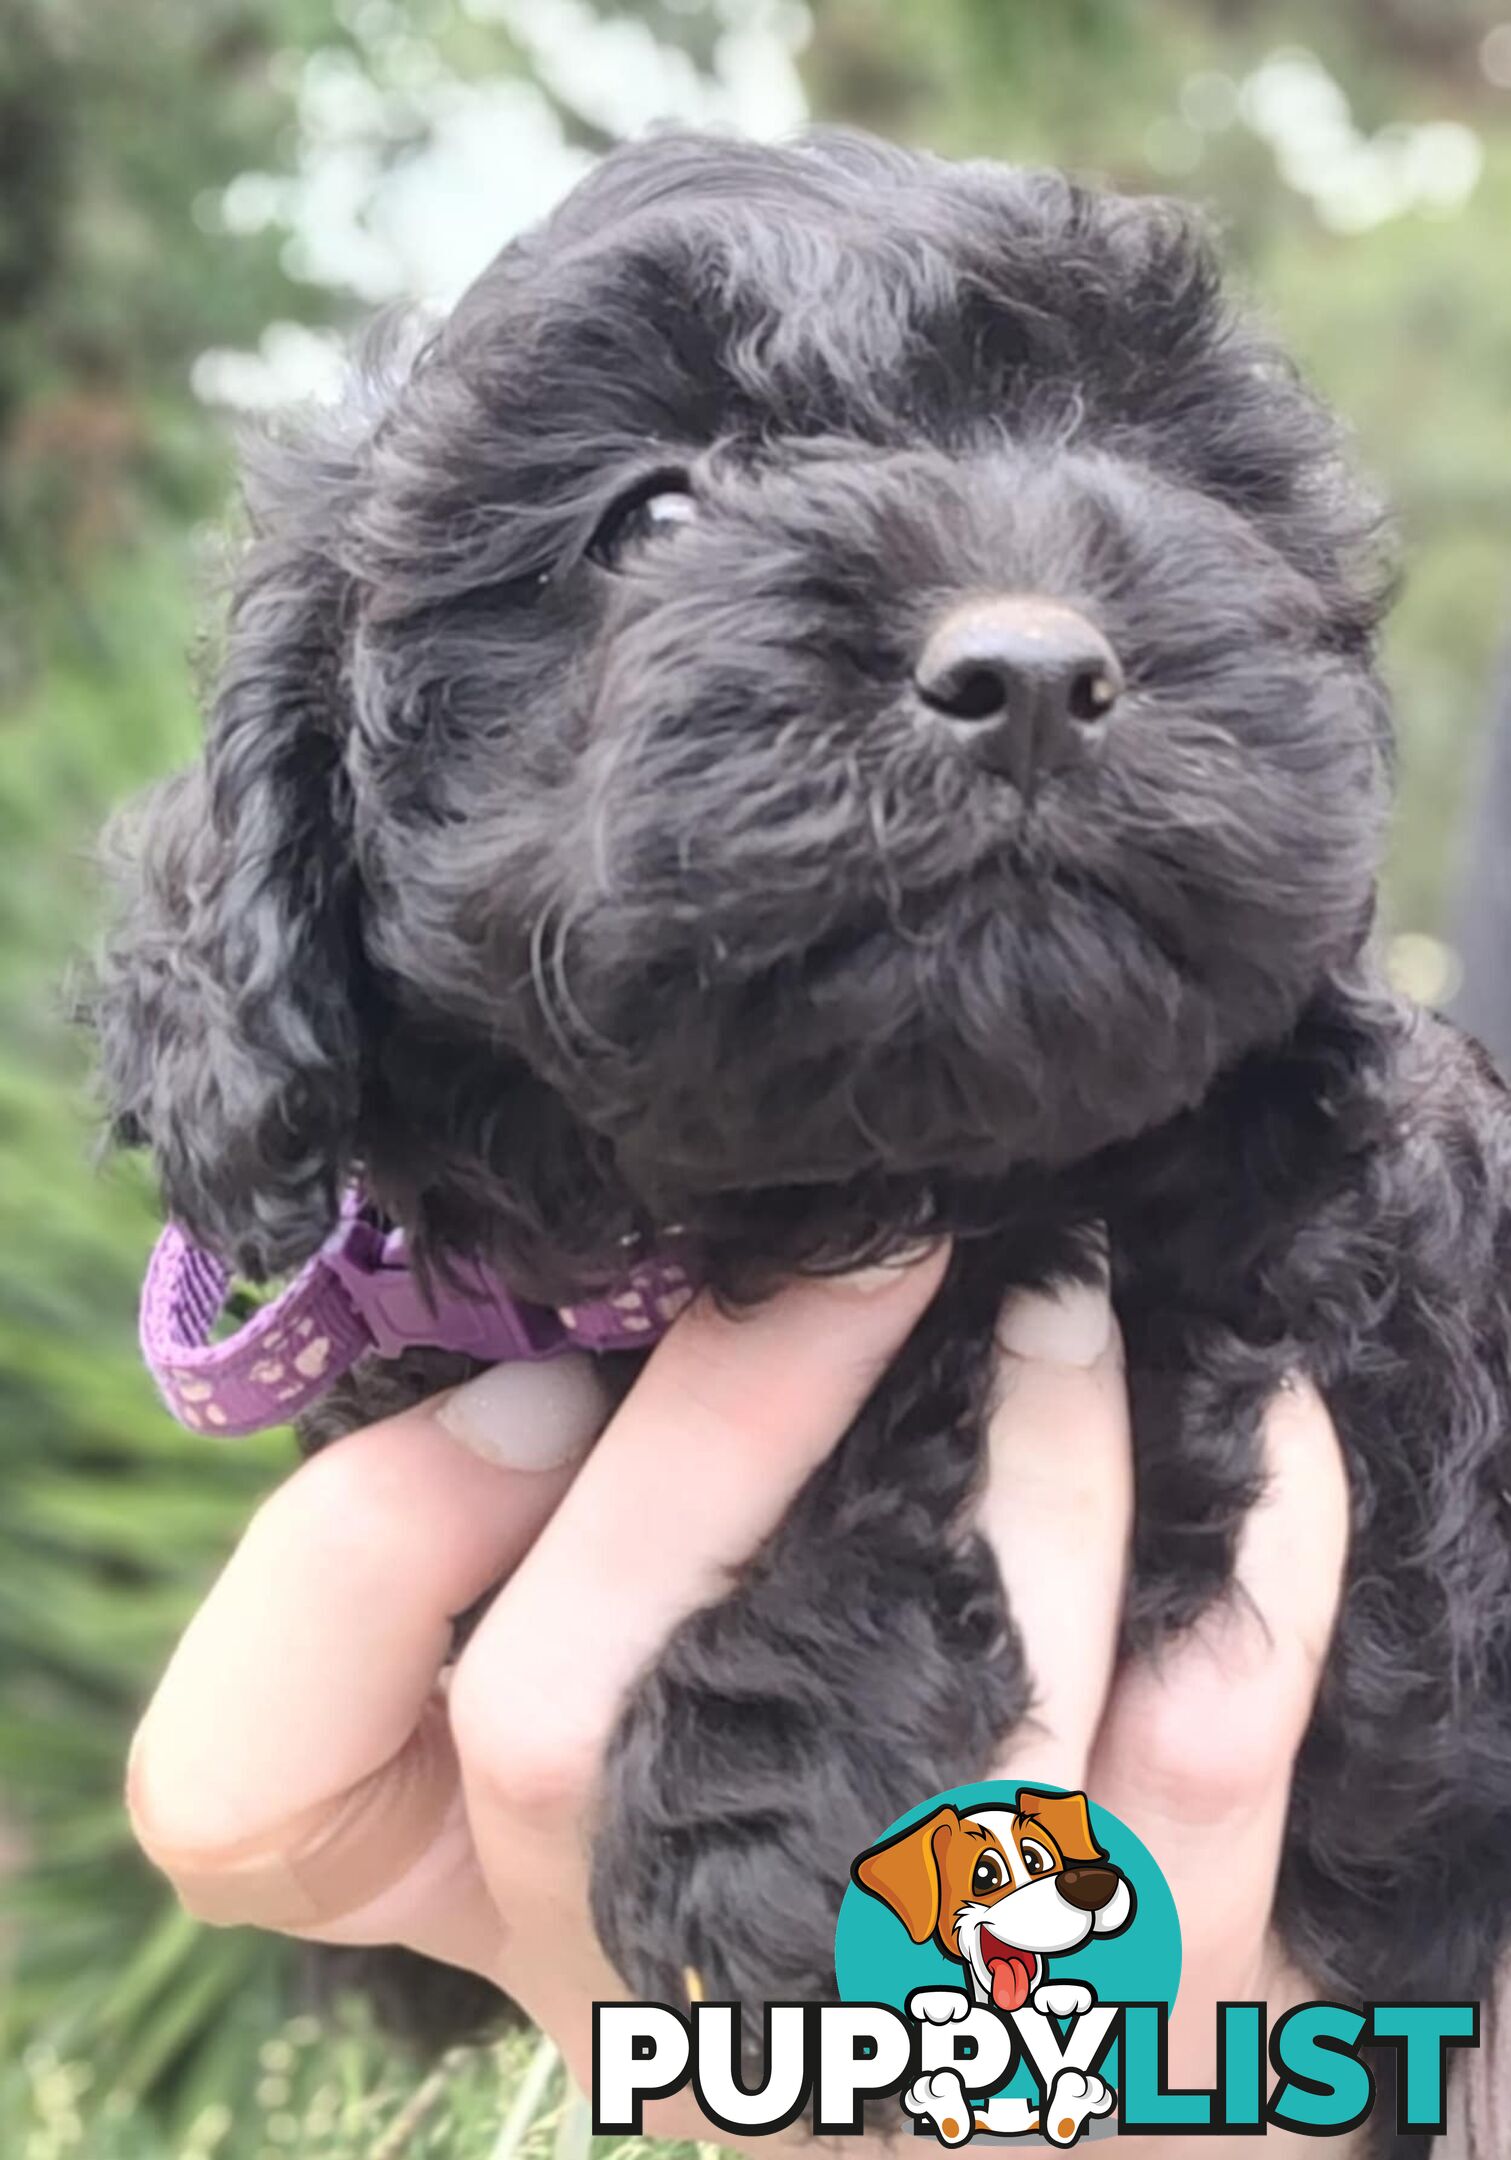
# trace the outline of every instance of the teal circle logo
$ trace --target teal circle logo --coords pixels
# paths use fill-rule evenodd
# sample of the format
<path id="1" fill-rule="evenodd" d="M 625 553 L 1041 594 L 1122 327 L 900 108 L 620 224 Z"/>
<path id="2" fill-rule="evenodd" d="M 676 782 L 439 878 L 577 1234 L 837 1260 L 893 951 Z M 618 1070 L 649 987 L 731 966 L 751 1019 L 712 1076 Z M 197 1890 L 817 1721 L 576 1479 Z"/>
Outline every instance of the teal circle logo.
<path id="1" fill-rule="evenodd" d="M 836 1923 L 835 1966 L 839 1996 L 848 2003 L 883 2003 L 935 2028 L 929 2074 L 902 2096 L 903 2107 L 947 2146 L 991 2134 L 1059 2145 L 1112 2134 L 1119 2072 L 1116 2038 L 1095 2054 L 1096 2005 L 1174 2004 L 1181 1970 L 1180 1928 L 1173 1898 L 1147 1846 L 1116 1817 L 1078 1791 L 998 1780 L 951 1788 L 907 1811 L 857 1857 Z M 988 2033 L 995 2054 L 999 2028 L 1009 2072 L 987 2089 L 979 2082 L 985 2056 L 969 2032 Z M 1064 2051 L 1066 2065 L 1046 2082 L 1030 2059 L 1036 2033 L 1049 2060 Z M 950 2061 L 952 2031 L 962 2035 Z"/>

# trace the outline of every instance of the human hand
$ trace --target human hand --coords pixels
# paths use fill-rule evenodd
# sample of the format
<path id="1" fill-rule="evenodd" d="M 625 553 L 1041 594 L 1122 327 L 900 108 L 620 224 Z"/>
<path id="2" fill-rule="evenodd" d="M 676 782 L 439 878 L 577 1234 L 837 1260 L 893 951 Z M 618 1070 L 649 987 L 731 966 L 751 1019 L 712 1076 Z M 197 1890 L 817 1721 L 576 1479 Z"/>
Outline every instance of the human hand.
<path id="1" fill-rule="evenodd" d="M 1301 1381 L 1282 1389 L 1268 1408 L 1263 1433 L 1265 1487 L 1241 1534 L 1233 1593 L 1155 1659 L 1115 1664 L 1123 1568 L 1131 1527 L 1131 1449 L 1116 1330 L 1096 1292 L 1068 1291 L 1057 1303 L 1008 1306 L 1004 1331 L 1017 1352 L 1005 1358 L 982 1523 L 997 1550 L 1040 1697 L 1033 1729 L 1012 1736 L 1003 1774 L 1085 1790 L 1142 1838 L 1162 1870 L 1180 1915 L 1183 1957 L 1178 2000 L 1170 2022 L 1168 2081 L 1172 2088 L 1211 2086 L 1216 2074 L 1216 2004 L 1242 2000 L 1267 2002 L 1271 2020 L 1319 1992 L 1288 1960 L 1273 1930 L 1273 1906 L 1294 1768 L 1331 1638 L 1347 1552 L 1349 1511 L 1346 1474 L 1331 1420 L 1316 1390 Z M 1130 2160 L 1189 2160 L 1188 2137 L 1122 2137 L 1116 2149 Z M 1238 2160 L 1253 2149 L 1252 2135 L 1202 2138 L 1199 2151 L 1215 2160 Z M 1273 2153 L 1313 2151 L 1313 2142 L 1273 2128 L 1266 2138 Z M 1363 2149 L 1360 2132 L 1331 2142 L 1340 2159 Z M 1065 1615 L 1075 1615 L 1076 1640 L 1066 1644 Z"/>
<path id="2" fill-rule="evenodd" d="M 133 1754 L 131 1801 L 138 1834 L 195 1911 L 339 1943 L 399 1942 L 495 1980 L 556 2038 L 579 2081 L 587 2082 L 592 2001 L 624 1992 L 593 1937 L 587 1906 L 588 1823 L 601 1748 L 624 1691 L 682 1615 L 719 1594 L 843 1431 L 939 1283 L 939 1254 L 859 1285 L 802 1283 L 738 1322 L 699 1304 L 675 1326 L 582 1468 L 607 1408 L 587 1362 L 497 1369 L 471 1388 L 354 1435 L 299 1469 L 263 1508 L 186 1635 L 143 1722 Z M 1133 1490 L 1126 1399 L 1106 1296 L 1080 1291 L 1011 1303 L 1003 1317 L 1002 1402 L 992 1422 L 982 1525 L 999 1552 L 1039 1695 L 1034 1729 L 1014 1737 L 1011 1774 L 1087 1787 L 1145 1838 L 1166 1871 L 1186 1925 L 1186 1970 L 1172 2033 L 1172 2077 L 1199 2081 L 1216 1999 L 1292 1987 L 1269 1942 L 1269 1914 L 1290 1773 L 1331 1621 L 1343 1546 L 1344 1488 L 1329 1424 L 1310 1395 L 1283 1396 L 1269 1421 L 1274 1485 L 1245 1542 L 1244 1579 L 1250 1600 L 1153 1670 L 1112 1671 Z M 455 1615 L 507 1577 L 442 1693 L 437 1686 Z M 647 2109 L 647 2130 L 710 2135 L 686 2099 Z"/>
<path id="3" fill-rule="evenodd" d="M 300 1467 L 263 1506 L 181 1642 L 138 1731 L 128 1786 L 136 1833 L 196 1913 L 332 1943 L 401 1943 L 496 1981 L 555 2038 L 580 2082 L 587 2083 L 592 2001 L 624 1992 L 593 1936 L 587 1901 L 589 1823 L 599 1756 L 623 1694 L 685 1612 L 719 1597 L 850 1423 L 939 1284 L 946 1256 L 938 1250 L 909 1268 L 794 1286 L 739 1321 L 701 1300 L 675 1324 L 613 1419 L 589 1359 L 496 1368 L 469 1387 L 352 1435 Z M 454 1617 L 504 1582 L 440 1691 Z"/>

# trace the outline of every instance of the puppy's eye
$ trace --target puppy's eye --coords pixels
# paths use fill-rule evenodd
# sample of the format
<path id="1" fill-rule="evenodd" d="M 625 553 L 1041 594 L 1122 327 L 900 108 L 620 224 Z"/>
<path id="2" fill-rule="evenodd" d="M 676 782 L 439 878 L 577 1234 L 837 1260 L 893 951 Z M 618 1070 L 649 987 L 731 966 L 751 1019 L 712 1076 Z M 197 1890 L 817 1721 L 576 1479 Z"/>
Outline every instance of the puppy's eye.
<path id="1" fill-rule="evenodd" d="M 700 511 L 688 476 L 682 472 L 663 472 L 645 479 L 617 499 L 600 522 L 587 549 L 589 558 L 608 571 L 618 570 L 631 553 L 659 533 L 695 521 Z"/>
<path id="2" fill-rule="evenodd" d="M 1002 1859 L 994 1852 L 988 1851 L 982 1853 L 975 1865 L 971 1881 L 972 1895 L 979 1898 L 990 1894 L 1001 1888 L 1006 1879 L 1006 1872 Z"/>
<path id="3" fill-rule="evenodd" d="M 1050 1853 L 1033 1839 L 1020 1839 L 1020 1853 L 1029 1876 L 1039 1875 L 1054 1871 L 1054 1860 Z"/>

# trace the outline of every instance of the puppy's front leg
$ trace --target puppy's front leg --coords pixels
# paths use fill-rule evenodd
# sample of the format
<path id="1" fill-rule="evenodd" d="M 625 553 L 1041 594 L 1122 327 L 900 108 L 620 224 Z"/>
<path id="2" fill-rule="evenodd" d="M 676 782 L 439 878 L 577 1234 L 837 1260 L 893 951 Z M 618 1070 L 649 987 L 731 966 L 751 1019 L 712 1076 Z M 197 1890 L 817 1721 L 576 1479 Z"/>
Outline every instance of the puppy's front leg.
<path id="1" fill-rule="evenodd" d="M 901 1811 L 939 1790 L 983 1773 L 1027 1705 L 1025 1674 L 992 1554 L 968 1524 L 992 1371 L 992 1327 L 1004 1277 L 993 1267 L 956 1270 L 866 1410 L 728 1598 L 689 1617 L 627 1702 L 607 1759 L 593 1875 L 594 1920 L 626 1982 L 647 1998 L 678 2003 L 699 1986 L 710 2000 L 832 2000 L 834 1925 L 852 1861 Z"/>
<path id="2" fill-rule="evenodd" d="M 1262 1428 L 1266 1409 L 1290 1372 L 1286 1348 L 1250 1347 L 1232 1336 L 1207 1343 L 1196 1329 L 1179 1336 L 1172 1326 L 1146 1331 L 1141 1313 L 1124 1307 L 1124 1325 L 1139 1497 L 1125 1620 L 1127 1649 L 1149 1653 L 1184 1630 L 1230 1590 L 1239 1532 L 1262 1486 Z"/>

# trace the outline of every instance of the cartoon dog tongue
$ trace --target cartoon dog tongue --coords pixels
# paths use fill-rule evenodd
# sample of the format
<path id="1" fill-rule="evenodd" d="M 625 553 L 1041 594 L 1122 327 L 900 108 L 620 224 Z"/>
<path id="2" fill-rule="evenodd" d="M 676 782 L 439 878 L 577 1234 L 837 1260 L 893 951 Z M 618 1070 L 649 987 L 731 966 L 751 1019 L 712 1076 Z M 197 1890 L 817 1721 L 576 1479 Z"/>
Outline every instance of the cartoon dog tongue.
<path id="1" fill-rule="evenodd" d="M 994 1950 L 985 1957 L 991 1980 L 991 1995 L 994 2006 L 1001 2012 L 1009 2013 L 1020 2009 L 1028 1999 L 1034 1964 L 1021 1953 L 1008 1950 L 998 1951 Z"/>

